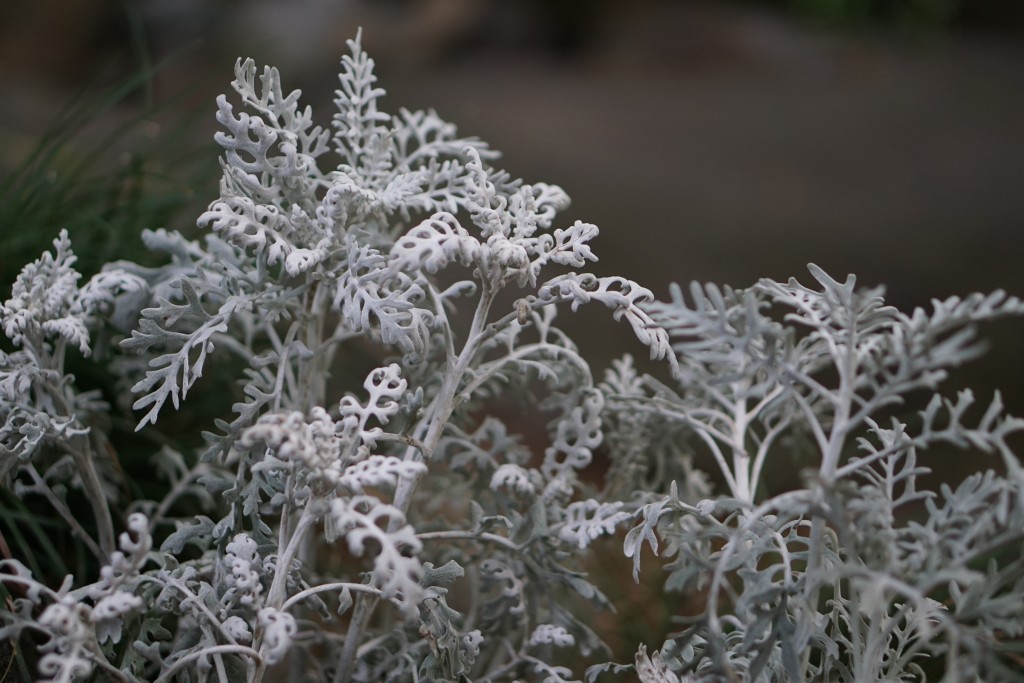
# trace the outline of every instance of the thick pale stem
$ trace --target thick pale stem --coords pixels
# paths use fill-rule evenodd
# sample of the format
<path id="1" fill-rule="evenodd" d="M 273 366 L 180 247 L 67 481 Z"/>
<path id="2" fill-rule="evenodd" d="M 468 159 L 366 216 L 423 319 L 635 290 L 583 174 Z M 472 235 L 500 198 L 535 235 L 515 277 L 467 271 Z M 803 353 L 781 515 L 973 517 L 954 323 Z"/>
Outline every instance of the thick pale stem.
<path id="1" fill-rule="evenodd" d="M 327 369 L 331 354 L 314 354 L 312 358 L 303 363 L 304 369 L 300 388 L 304 393 L 304 400 L 302 404 L 302 409 L 306 414 L 315 406 L 323 404 L 326 394 Z M 311 350 L 319 348 L 324 332 L 324 316 L 321 312 L 325 305 L 328 290 L 324 287 L 314 286 L 311 307 L 306 309 L 312 312 L 306 331 L 305 345 Z"/>
<path id="2" fill-rule="evenodd" d="M 733 444 L 732 461 L 735 484 L 734 494 L 738 500 L 748 504 L 753 504 L 753 494 L 751 487 L 750 457 L 746 450 L 745 445 L 749 416 L 746 410 L 746 399 L 740 399 L 735 402 L 732 423 L 732 440 Z M 733 393 L 738 393 L 743 390 L 736 386 Z"/>
<path id="3" fill-rule="evenodd" d="M 80 439 L 82 448 L 73 448 L 73 456 L 88 500 L 96 520 L 99 547 L 106 559 L 116 550 L 113 522 L 103 489 L 94 463 L 95 457 L 87 435 L 83 435 Z"/>
<path id="4" fill-rule="evenodd" d="M 450 367 L 444 378 L 440 391 L 431 404 L 427 432 L 423 440 L 422 457 L 429 461 L 441 438 L 454 409 L 456 395 L 464 375 L 484 338 L 486 322 L 494 296 L 493 288 L 486 283 L 483 287 L 466 342 L 454 365 Z M 351 676 L 351 670 L 362 634 L 378 602 L 378 598 L 364 593 L 358 596 L 334 679 L 334 683 L 349 683 Z M 417 477 L 400 480 L 396 490 L 393 505 L 403 513 L 401 519 L 394 518 L 389 522 L 388 531 L 395 532 L 403 522 L 421 476 Z M 420 457 L 420 450 L 411 446 L 406 453 L 407 459 Z"/>
<path id="5" fill-rule="evenodd" d="M 285 549 L 278 557 L 276 570 L 267 599 L 267 605 L 279 609 L 284 602 L 289 570 L 292 561 L 295 557 L 307 531 L 315 521 L 316 515 L 310 511 L 310 506 L 306 506 L 303 510 L 295 529 Z"/>
<path id="6" fill-rule="evenodd" d="M 334 683 L 348 683 L 351 679 L 351 671 L 362 632 L 372 613 L 379 599 L 377 596 L 363 593 L 357 597 L 352 617 L 339 660 L 338 667 L 335 672 Z"/>
<path id="7" fill-rule="evenodd" d="M 836 363 L 839 383 L 838 393 L 833 404 L 834 410 L 832 425 L 823 453 L 819 474 L 821 481 L 826 484 L 834 481 L 835 475 L 850 427 L 850 418 L 852 406 L 855 396 L 853 381 L 856 371 L 855 341 L 857 332 L 853 325 L 849 331 L 845 351 L 841 355 L 838 347 L 830 340 L 829 345 Z M 822 565 L 824 553 L 824 542 L 826 521 L 821 514 L 814 514 L 808 550 L 806 574 L 811 577 Z M 819 601 L 820 588 L 817 582 L 813 580 L 807 583 L 806 598 L 809 605 L 815 607 Z M 806 668 L 809 652 L 804 654 L 804 664 Z"/>
<path id="8" fill-rule="evenodd" d="M 262 667 L 263 661 L 256 650 L 246 646 L 233 644 L 231 645 L 221 645 L 209 647 L 189 654 L 175 661 L 173 665 L 164 670 L 160 677 L 156 679 L 156 683 L 172 680 L 175 674 L 201 658 L 213 655 L 234 654 L 246 656 L 259 661 Z"/>
<path id="9" fill-rule="evenodd" d="M 433 404 L 434 408 L 426 435 L 423 440 L 424 449 L 423 456 L 429 460 L 440 440 L 455 407 L 455 397 L 465 373 L 471 363 L 482 340 L 482 335 L 493 298 L 493 293 L 490 287 L 485 286 L 482 291 L 467 340 L 454 365 L 445 376 L 441 389 Z M 423 474 L 418 477 L 402 479 L 396 489 L 394 504 L 405 515 L 411 502 L 412 496 Z M 388 531 L 395 531 L 402 522 L 392 519 Z M 417 457 L 418 449 L 410 448 L 407 452 L 407 457 Z"/>

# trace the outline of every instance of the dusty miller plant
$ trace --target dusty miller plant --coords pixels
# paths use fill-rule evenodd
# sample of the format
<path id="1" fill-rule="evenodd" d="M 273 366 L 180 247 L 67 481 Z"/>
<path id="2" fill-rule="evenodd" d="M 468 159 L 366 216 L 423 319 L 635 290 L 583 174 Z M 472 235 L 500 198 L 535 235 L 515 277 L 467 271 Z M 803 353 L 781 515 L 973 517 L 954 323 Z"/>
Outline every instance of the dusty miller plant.
<path id="1" fill-rule="evenodd" d="M 522 183 L 490 165 L 497 154 L 429 111 L 383 114 L 372 63 L 356 38 L 344 58 L 331 126 L 322 129 L 272 68 L 236 63 L 233 100 L 218 98 L 223 174 L 219 197 L 198 220 L 208 232 L 201 243 L 161 230 L 143 233 L 148 246 L 168 256 L 160 268 L 118 261 L 81 285 L 68 235 L 22 272 L 0 312 L 9 350 L 0 354 L 0 474 L 18 496 L 46 503 L 93 557 L 99 573 L 45 586 L 16 556 L 0 560 L 5 593 L 0 639 L 37 650 L 38 676 L 45 680 L 571 681 L 581 677 L 566 664 L 590 660 L 589 679 L 628 671 L 645 683 L 693 680 L 922 680 L 934 661 L 945 680 L 998 680 L 1016 675 L 1024 623 L 1021 468 L 1005 439 L 1023 423 L 1003 415 L 998 396 L 981 417 L 968 418 L 972 395 L 933 400 L 913 424 L 883 417 L 909 393 L 937 387 L 948 368 L 975 356 L 974 322 L 1024 311 L 1024 304 L 999 294 L 941 301 L 907 315 L 884 305 L 881 290 L 859 290 L 812 268 L 815 286 L 764 281 L 746 290 L 697 287 L 662 304 L 633 280 L 577 272 L 593 260 L 594 224 L 558 222 L 569 198 L 556 185 Z M 120 351 L 100 354 L 131 395 L 144 430 L 181 405 L 211 363 L 241 371 L 232 415 L 212 422 L 198 453 L 165 446 L 152 457 L 169 481 L 156 499 L 127 498 L 105 429 L 111 409 L 96 392 L 80 391 L 65 366 L 69 350 L 87 355 L 120 335 Z M 703 608 L 661 643 L 639 643 L 632 663 L 614 664 L 587 622 L 593 610 L 613 607 L 585 575 L 587 550 L 598 537 L 621 533 L 637 574 L 645 545 L 668 560 L 668 588 L 701 594 Z M 627 356 L 598 380 L 570 337 L 555 325 L 558 309 L 603 304 L 667 368 L 661 380 L 639 374 Z M 1002 467 L 936 493 L 918 488 L 918 451 L 939 441 L 997 454 Z M 815 460 L 801 488 L 769 492 L 762 474 L 803 443 Z M 330 376 L 355 344 L 379 350 L 384 360 L 358 387 L 339 386 Z M 492 412 L 512 395 L 534 410 L 538 426 L 518 436 Z M 598 453 L 610 464 L 603 483 L 581 476 Z M 717 466 L 722 492 L 693 463 L 704 454 Z M 72 498 L 87 500 L 91 519 L 74 514 Z"/>

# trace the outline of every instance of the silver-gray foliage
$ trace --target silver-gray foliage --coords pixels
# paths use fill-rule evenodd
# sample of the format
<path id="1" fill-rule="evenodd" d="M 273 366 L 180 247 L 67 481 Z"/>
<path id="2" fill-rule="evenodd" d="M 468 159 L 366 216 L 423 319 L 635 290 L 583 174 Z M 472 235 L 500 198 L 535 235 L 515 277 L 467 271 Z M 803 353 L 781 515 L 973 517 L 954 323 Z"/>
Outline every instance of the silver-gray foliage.
<path id="1" fill-rule="evenodd" d="M 926 667 L 940 670 L 947 681 L 1020 680 L 1024 630 L 1023 471 L 1005 439 L 1024 427 L 1024 420 L 1004 415 L 998 393 L 980 417 L 967 417 L 974 397 L 966 390 L 950 401 L 936 394 L 919 416 L 881 420 L 911 392 L 935 389 L 950 368 L 978 354 L 973 323 L 1024 310 L 1023 302 L 1002 293 L 948 299 L 907 315 L 885 304 L 880 289 L 857 290 L 852 276 L 841 284 L 813 266 L 814 287 L 765 280 L 746 290 L 693 286 L 688 301 L 677 288 L 671 301 L 649 307 L 652 318 L 669 332 L 680 360 L 680 383 L 673 388 L 621 368 L 605 384 L 620 430 L 657 420 L 678 426 L 716 462 L 728 490 L 716 499 L 688 500 L 674 488 L 644 504 L 626 537 L 625 550 L 638 568 L 643 545 L 670 559 L 668 587 L 706 592 L 705 606 L 662 646 L 659 657 L 672 673 L 665 680 L 924 681 Z M 929 473 L 918 452 L 940 442 L 992 454 L 1005 477 L 989 471 L 937 492 L 918 488 L 918 479 Z M 763 483 L 764 470 L 801 439 L 808 462 L 803 487 L 774 493 Z"/>
<path id="2" fill-rule="evenodd" d="M 812 268 L 816 286 L 764 281 L 745 291 L 698 286 L 663 303 L 634 281 L 585 273 L 598 228 L 583 222 L 554 227 L 569 198 L 556 185 L 522 183 L 490 165 L 497 154 L 429 111 L 384 114 L 372 62 L 355 39 L 344 58 L 331 126 L 322 129 L 273 69 L 239 61 L 232 84 L 240 106 L 218 98 L 223 174 L 219 197 L 198 220 L 209 231 L 201 243 L 159 229 L 143 239 L 168 260 L 156 269 L 118 261 L 80 287 L 68 236 L 22 272 L 2 310 L 2 326 L 13 350 L 0 356 L 0 473 L 18 495 L 45 501 L 103 569 L 46 587 L 16 558 L 0 560 L 0 578 L 12 598 L 0 614 L 2 640 L 39 643 L 38 674 L 44 680 L 545 681 L 580 680 L 568 665 L 596 661 L 587 677 L 630 671 L 645 683 L 697 680 L 922 680 L 930 660 L 952 681 L 1012 679 L 1024 636 L 1024 502 L 1020 464 L 1005 442 L 1024 422 L 1003 415 L 998 395 L 979 418 L 969 411 L 974 397 L 935 398 L 914 421 L 882 420 L 910 392 L 936 389 L 948 368 L 977 355 L 973 323 L 1024 311 L 1021 301 L 998 294 L 946 300 L 906 316 L 883 303 L 881 290 L 859 290 Z M 211 364 L 242 369 L 232 417 L 214 420 L 198 453 L 161 448 L 153 457 L 169 484 L 158 500 L 126 500 L 104 429 L 110 408 L 93 392 L 80 392 L 64 365 L 68 347 L 88 355 L 95 340 L 126 335 L 109 367 L 133 394 L 141 430 L 182 405 Z M 581 570 L 593 541 L 622 532 L 637 576 L 644 545 L 668 560 L 668 588 L 704 594 L 703 609 L 661 643 L 639 643 L 633 663 L 613 665 L 583 611 L 613 607 Z M 663 381 L 639 374 L 627 356 L 598 381 L 572 339 L 555 325 L 557 310 L 594 302 L 605 305 L 667 369 Z M 918 487 L 921 450 L 940 442 L 996 454 L 1004 474 L 987 472 L 935 493 Z M 358 387 L 338 387 L 330 375 L 354 343 L 391 355 Z M 816 456 L 802 487 L 773 493 L 762 479 L 798 443 Z M 540 428 L 520 437 L 488 410 L 513 390 L 538 408 Z M 603 484 L 581 476 L 599 452 L 610 464 Z M 93 519 L 78 520 L 67 495 L 74 489 L 89 502 Z M 708 454 L 719 470 L 710 478 L 693 463 Z"/>

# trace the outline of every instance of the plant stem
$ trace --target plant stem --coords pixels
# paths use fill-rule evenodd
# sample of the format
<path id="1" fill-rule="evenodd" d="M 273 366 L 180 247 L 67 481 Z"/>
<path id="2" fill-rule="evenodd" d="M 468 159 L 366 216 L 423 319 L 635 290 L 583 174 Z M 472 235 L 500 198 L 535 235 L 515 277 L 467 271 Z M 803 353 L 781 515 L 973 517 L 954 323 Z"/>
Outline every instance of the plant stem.
<path id="1" fill-rule="evenodd" d="M 94 466 L 94 454 L 91 448 L 73 450 L 75 461 L 78 466 L 84 489 L 96 520 L 99 546 L 107 559 L 116 549 L 112 517 L 97 473 Z M 87 436 L 82 440 L 88 440 Z"/>
<path id="2" fill-rule="evenodd" d="M 211 655 L 226 654 L 235 654 L 246 655 L 254 659 L 264 666 L 264 661 L 255 649 L 247 646 L 232 644 L 230 645 L 220 645 L 193 652 L 176 661 L 163 672 L 153 683 L 160 683 L 171 680 L 176 673 L 194 660 Z"/>
<path id="3" fill-rule="evenodd" d="M 106 560 L 109 555 L 104 555 L 102 549 L 97 543 L 85 530 L 64 503 L 53 492 L 34 466 L 24 468 L 33 479 L 36 485 L 32 490 L 43 495 L 54 509 L 69 526 L 72 530 L 86 545 L 90 550 L 101 562 Z"/>
<path id="4" fill-rule="evenodd" d="M 281 609 L 285 599 L 284 595 L 290 566 L 307 531 L 316 519 L 315 513 L 311 511 L 312 505 L 307 505 L 304 509 L 284 551 L 279 553 L 276 570 L 266 602 L 267 606 L 277 609 Z"/>
<path id="5" fill-rule="evenodd" d="M 482 341 L 487 319 L 494 296 L 494 287 L 485 280 L 467 339 L 455 363 L 445 375 L 440 391 L 431 404 L 427 433 L 423 440 L 422 456 L 417 455 L 421 450 L 411 446 L 406 451 L 406 459 L 423 457 L 428 463 L 441 438 L 454 409 L 455 397 L 464 374 L 470 365 Z M 375 596 L 361 594 L 357 599 L 355 607 L 335 674 L 334 683 L 350 683 L 351 671 L 359 642 L 379 599 Z M 402 512 L 401 518 L 392 518 L 386 531 L 395 532 L 404 521 L 415 490 L 423 474 L 414 478 L 400 479 L 395 492 L 393 505 Z"/>
<path id="6" fill-rule="evenodd" d="M 96 523 L 101 561 L 106 561 L 116 548 L 113 522 L 103 489 L 95 467 L 95 451 L 89 436 L 88 428 L 76 427 L 67 442 L 67 451 L 71 454 L 78 469 L 84 492 L 91 508 Z M 61 415 L 68 416 L 78 424 L 71 406 L 62 388 L 47 382 L 44 389 Z M 42 482 L 48 491 L 49 486 Z M 82 528 L 76 523 L 73 527 Z"/>

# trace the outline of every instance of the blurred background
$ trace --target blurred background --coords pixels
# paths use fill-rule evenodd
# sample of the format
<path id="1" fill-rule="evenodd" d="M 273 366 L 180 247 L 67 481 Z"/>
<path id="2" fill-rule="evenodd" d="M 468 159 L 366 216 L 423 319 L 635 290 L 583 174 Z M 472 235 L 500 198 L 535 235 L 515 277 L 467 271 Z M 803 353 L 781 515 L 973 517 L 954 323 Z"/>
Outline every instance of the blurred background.
<path id="1" fill-rule="evenodd" d="M 517 177 L 560 184 L 574 200 L 563 224 L 579 219 L 599 224 L 597 274 L 630 276 L 664 299 L 670 282 L 710 281 L 744 287 L 761 277 L 810 279 L 804 265 L 813 261 L 839 279 L 854 272 L 864 286 L 887 284 L 890 301 L 906 310 L 932 298 L 1000 288 L 1024 297 L 1024 0 L 516 0 L 5 0 L 0 18 L 0 294 L 5 298 L 20 267 L 45 249 L 61 227 L 68 227 L 87 276 L 111 258 L 144 258 L 138 236 L 143 228 L 194 230 L 194 218 L 219 192 L 214 97 L 228 90 L 236 57 L 279 66 L 286 88 L 301 88 L 319 124 L 330 120 L 338 60 L 361 25 L 365 49 L 375 58 L 388 112 L 429 107 L 504 153 L 501 164 Z M 985 404 L 1000 387 L 1011 412 L 1024 416 L 1024 320 L 1010 320 L 983 328 L 993 347 L 987 356 L 952 378 L 949 390 L 969 384 Z M 644 355 L 625 327 L 609 322 L 606 311 L 583 311 L 572 320 L 578 340 L 599 371 L 624 351 Z M 952 477 L 996 463 L 953 451 L 932 462 Z M 650 586 L 623 582 L 642 613 L 662 604 L 656 577 Z"/>

